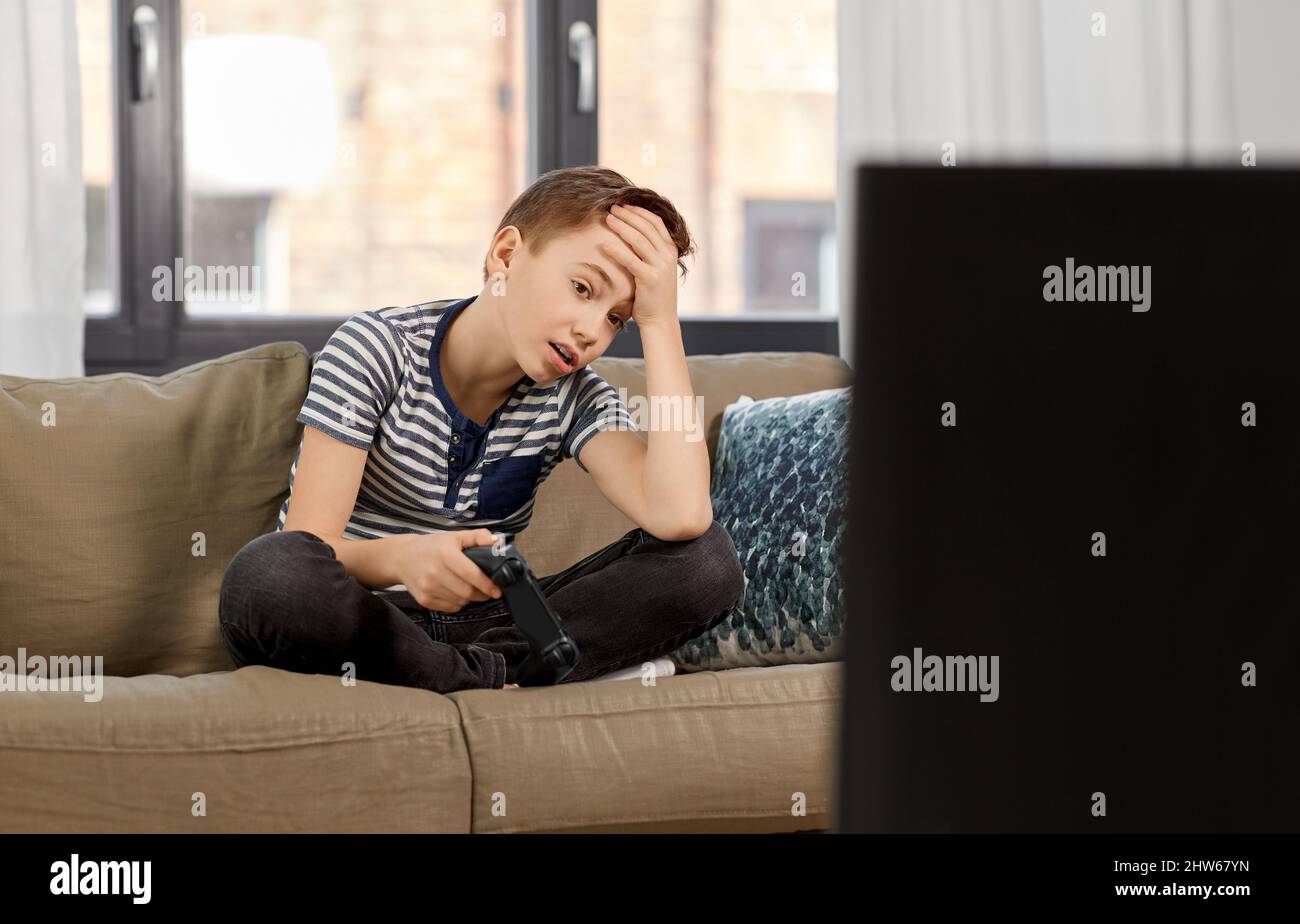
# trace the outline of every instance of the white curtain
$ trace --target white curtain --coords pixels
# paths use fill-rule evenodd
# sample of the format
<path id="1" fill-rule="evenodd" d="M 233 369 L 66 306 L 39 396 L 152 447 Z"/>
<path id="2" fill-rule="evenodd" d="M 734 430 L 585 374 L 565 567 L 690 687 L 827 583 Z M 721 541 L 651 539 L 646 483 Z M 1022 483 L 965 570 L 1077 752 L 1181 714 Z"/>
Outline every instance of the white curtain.
<path id="1" fill-rule="evenodd" d="M 945 151 L 959 166 L 986 163 L 1241 163 L 1244 144 L 1251 143 L 1260 166 L 1300 160 L 1300 2 L 1293 0 L 843 0 L 839 3 L 838 184 L 837 246 L 846 257 L 839 259 L 841 356 L 852 363 L 853 329 L 854 170 L 860 161 L 939 164 Z"/>
<path id="2" fill-rule="evenodd" d="M 82 176 L 80 76 L 73 0 L 5 0 L 0 3 L 0 161 L 0 374 L 40 377 L 84 376 L 84 264 L 86 244 L 84 181 Z"/>

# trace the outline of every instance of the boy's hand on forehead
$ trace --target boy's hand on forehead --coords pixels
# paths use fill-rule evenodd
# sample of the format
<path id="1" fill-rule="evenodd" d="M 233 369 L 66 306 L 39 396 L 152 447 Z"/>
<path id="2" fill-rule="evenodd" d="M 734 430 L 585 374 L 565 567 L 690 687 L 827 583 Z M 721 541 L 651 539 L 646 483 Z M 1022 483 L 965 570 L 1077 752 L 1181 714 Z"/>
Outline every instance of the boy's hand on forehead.
<path id="1" fill-rule="evenodd" d="M 603 253 L 618 261 L 632 276 L 634 281 L 633 319 L 640 328 L 667 323 L 677 323 L 677 249 L 659 216 L 643 207 L 615 205 L 605 217 L 607 226 L 620 236 L 619 242 L 598 242 Z"/>

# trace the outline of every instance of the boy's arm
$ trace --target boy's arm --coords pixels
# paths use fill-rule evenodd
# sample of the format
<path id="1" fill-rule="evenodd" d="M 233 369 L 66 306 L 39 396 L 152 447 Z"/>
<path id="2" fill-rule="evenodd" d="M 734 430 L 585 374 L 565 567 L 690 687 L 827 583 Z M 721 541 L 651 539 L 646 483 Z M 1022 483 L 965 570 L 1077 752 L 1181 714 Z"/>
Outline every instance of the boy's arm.
<path id="1" fill-rule="evenodd" d="M 393 548 L 410 540 L 409 534 L 363 540 L 344 539 L 343 533 L 354 506 L 367 457 L 366 451 L 342 442 L 314 426 L 306 426 L 304 432 L 294 484 L 282 531 L 303 530 L 314 534 L 330 546 L 348 574 L 370 589 L 383 589 L 401 581 L 393 567 Z"/>
<path id="2" fill-rule="evenodd" d="M 360 541 L 342 537 L 355 505 L 369 450 L 385 407 L 392 399 L 403 371 L 403 353 L 396 333 L 377 311 L 364 311 L 347 318 L 331 335 L 312 369 L 308 392 L 296 420 L 305 426 L 283 531 L 302 530 L 312 533 L 330 545 L 348 573 L 369 589 L 381 589 L 401 581 L 393 569 L 393 549 L 410 540 L 409 534 Z"/>
<path id="3" fill-rule="evenodd" d="M 675 541 L 694 538 L 704 533 L 712 522 L 709 455 L 688 369 L 676 306 L 676 250 L 660 218 L 649 210 L 633 206 L 617 209 L 606 220 L 623 241 L 601 246 L 631 272 L 636 282 L 633 312 L 641 336 L 646 372 L 648 401 L 663 408 L 680 409 L 681 413 L 659 414 L 660 426 L 649 428 L 647 444 L 628 431 L 604 430 L 589 439 L 582 450 L 582 463 L 592 474 L 601 492 L 639 526 L 658 538 Z"/>
<path id="4" fill-rule="evenodd" d="M 660 414 L 660 427 L 648 430 L 646 442 L 635 432 L 624 430 L 602 430 L 586 441 L 580 457 L 604 496 L 617 508 L 651 535 L 671 542 L 693 539 L 706 531 L 714 518 L 709 494 L 710 470 L 702 418 L 698 418 L 679 330 L 641 332 L 646 364 L 648 401 L 660 400 L 666 409 L 677 395 L 682 411 L 680 418 L 674 413 Z"/>

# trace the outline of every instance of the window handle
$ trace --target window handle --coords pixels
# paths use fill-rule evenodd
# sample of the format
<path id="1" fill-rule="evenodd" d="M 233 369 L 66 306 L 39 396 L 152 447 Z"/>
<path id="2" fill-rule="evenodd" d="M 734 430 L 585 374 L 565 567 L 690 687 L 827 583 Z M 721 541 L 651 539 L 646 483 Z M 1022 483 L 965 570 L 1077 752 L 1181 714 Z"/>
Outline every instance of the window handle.
<path id="1" fill-rule="evenodd" d="M 572 23 L 569 29 L 569 58 L 579 66 L 577 110 L 587 114 L 595 111 L 595 38 L 590 26 L 586 21 L 579 20 Z"/>
<path id="2" fill-rule="evenodd" d="M 152 6 L 144 5 L 135 8 L 132 14 L 131 33 L 132 68 L 133 77 L 132 100 L 138 102 L 153 99 L 157 92 L 159 52 L 158 46 L 159 34 L 157 13 Z"/>

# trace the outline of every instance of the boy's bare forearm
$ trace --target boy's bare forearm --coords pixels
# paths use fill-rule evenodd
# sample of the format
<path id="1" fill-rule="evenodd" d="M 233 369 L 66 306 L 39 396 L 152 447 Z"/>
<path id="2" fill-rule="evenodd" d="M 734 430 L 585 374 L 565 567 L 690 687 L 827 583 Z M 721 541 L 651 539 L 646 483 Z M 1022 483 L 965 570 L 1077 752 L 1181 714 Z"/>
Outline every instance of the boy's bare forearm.
<path id="1" fill-rule="evenodd" d="M 394 568 L 396 546 L 409 540 L 408 534 L 382 538 L 361 540 L 332 537 L 326 540 L 334 550 L 336 556 L 350 575 L 368 589 L 382 589 L 401 582 Z"/>
<path id="2" fill-rule="evenodd" d="M 648 434 L 644 484 L 645 493 L 659 510 L 671 510 L 678 522 L 698 524 L 705 528 L 711 520 L 709 459 L 707 445 L 702 433 L 703 421 L 695 418 L 696 402 L 689 374 L 680 325 L 675 317 L 666 321 L 643 326 L 640 331 L 645 364 L 647 398 L 652 404 L 658 400 L 666 408 L 675 400 L 681 402 L 681 420 L 660 420 L 658 429 L 651 427 Z"/>

